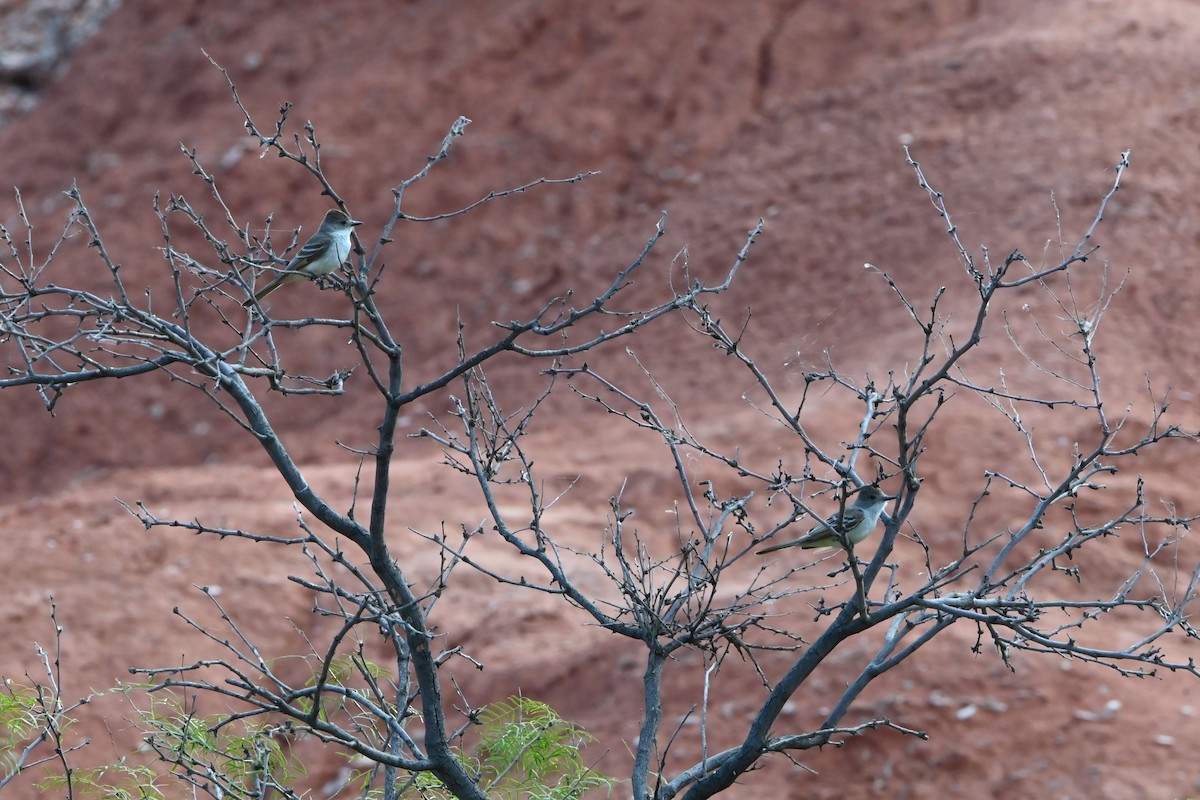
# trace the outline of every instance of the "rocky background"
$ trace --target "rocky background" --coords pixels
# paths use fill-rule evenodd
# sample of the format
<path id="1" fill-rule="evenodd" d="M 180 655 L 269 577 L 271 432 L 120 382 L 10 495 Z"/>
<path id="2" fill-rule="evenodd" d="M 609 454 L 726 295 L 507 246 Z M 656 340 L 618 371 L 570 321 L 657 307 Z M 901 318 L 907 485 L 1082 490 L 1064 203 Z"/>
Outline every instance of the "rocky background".
<path id="1" fill-rule="evenodd" d="M 1133 148 L 1133 166 L 1098 236 L 1114 282 L 1129 274 L 1099 337 L 1112 404 L 1144 422 L 1147 381 L 1171 394 L 1176 421 L 1197 430 L 1197 218 L 1200 7 L 1184 1 L 933 0 L 729 3 L 517 0 L 506 4 L 413 2 L 136 2 L 49 7 L 54 58 L 28 58 L 7 24 L 0 75 L 20 97 L 0 107 L 0 185 L 19 187 L 43 259 L 70 208 L 63 191 L 76 181 L 131 285 L 166 286 L 153 195 L 175 193 L 215 209 L 179 148 L 195 148 L 239 220 L 311 230 L 328 204 L 302 169 L 256 155 L 224 80 L 201 51 L 228 68 L 248 109 L 266 126 L 284 100 L 293 103 L 290 131 L 311 120 L 323 142 L 324 168 L 370 236 L 391 209 L 391 187 L 420 168 L 459 114 L 475 120 L 448 160 L 406 197 L 409 214 L 436 214 L 532 179 L 601 171 L 578 186 L 543 188 L 487 205 L 465 218 L 399 227 L 382 294 L 393 307 L 413 382 L 430 377 L 453 359 L 459 319 L 473 343 L 487 340 L 490 321 L 520 318 L 569 287 L 589 297 L 639 252 L 666 208 L 669 233 L 647 266 L 640 289 L 665 290 L 683 248 L 696 275 L 720 275 L 760 216 L 768 224 L 723 312 L 754 315 L 744 343 L 786 392 L 828 351 L 844 373 L 882 375 L 914 359 L 912 322 L 867 261 L 890 273 L 920 305 L 962 276 L 941 224 L 904 160 L 904 143 L 945 193 L 967 246 L 1052 259 L 1086 230 L 1122 149 Z M 285 577 L 307 572 L 296 553 L 143 528 L 113 500 L 143 501 L 161 515 L 288 533 L 296 520 L 289 498 L 258 447 L 200 397 L 163 377 L 74 388 L 49 417 L 32 391 L 4 391 L 0 534 L 3 538 L 0 676 L 40 675 L 32 642 L 52 642 L 47 596 L 53 592 L 64 632 L 63 681 L 68 698 L 129 678 L 127 667 L 182 663 L 205 649 L 170 609 L 213 620 L 199 586 L 211 586 L 268 653 L 302 652 L 298 629 L 321 635 L 309 595 Z M 1183 675 L 1123 681 L 1114 672 L 1051 659 L 1020 658 L 1011 672 L 990 652 L 971 654 L 976 632 L 959 626 L 873 687 L 859 711 L 930 732 L 928 741 L 875 732 L 805 757 L 806 772 L 777 757 L 728 793 L 732 797 L 1183 797 L 1199 792 L 1196 680 Z M 548 703 L 598 737 L 590 755 L 601 770 L 624 773 L 636 731 L 640 676 L 636 656 L 547 599 L 506 594 L 474 575 L 441 608 L 440 625 L 487 668 L 455 672 L 472 705 L 520 692 Z M 607 499 L 625 484 L 643 535 L 668 543 L 676 533 L 661 517 L 674 495 L 662 445 L 567 401 L 548 408 L 534 437 L 538 463 L 559 486 L 583 476 L 559 510 L 564 540 L 595 548 L 603 535 Z M 639 334 L 630 345 L 680 401 L 695 431 L 768 462 L 798 447 L 741 400 L 751 381 L 675 322 Z M 954 542 L 985 469 L 1019 456 L 988 406 L 962 397 L 940 430 L 913 523 L 927 541 Z M 368 444 L 376 402 L 364 379 L 342 401 L 269 397 L 269 410 L 315 486 L 348 503 L 358 462 L 343 447 Z M 441 467 L 436 449 L 405 440 L 395 483 L 396 546 L 414 576 L 431 576 L 437 560 L 410 532 L 482 519 L 471 485 Z M 136 744 L 129 708 L 113 698 L 82 715 L 83 763 L 110 762 Z M 1172 448 L 1140 464 L 1155 499 L 1197 514 L 1195 450 Z M 872 654 L 869 643 L 838 651 L 788 713 L 797 726 L 812 725 L 850 670 Z M 354 357 L 341 338 L 306 332 L 286 342 L 293 367 L 325 375 Z M 714 706 L 735 736 L 763 694 L 752 673 L 729 666 Z M 1090 578 L 1114 586 L 1138 564 L 1142 544 L 1131 534 L 1087 563 Z M 344 300 L 303 285 L 274 296 L 279 313 L 337 315 Z M 56 257 L 57 283 L 102 281 L 100 263 L 75 239 Z M 669 711 L 691 704 L 705 665 L 697 658 L 672 670 Z M 316 797 L 336 785 L 340 763 L 305 750 Z M 502 390 L 517 392 L 530 380 L 528 365 L 506 361 L 494 374 Z M 828 406 L 830 437 L 850 438 L 857 410 Z M 1064 452 L 1088 431 L 1047 429 L 1046 442 Z M 1109 627 L 1114 644 L 1136 634 L 1142 621 L 1118 616 Z M 23 231 L 12 194 L 0 198 L 0 224 Z M 405 418 L 406 434 L 425 425 L 436 401 Z M 633 381 L 637 369 L 619 353 L 607 367 Z M 999 507 L 988 520 L 998 531 L 1021 515 Z M 1177 554 L 1184 567 L 1200 556 L 1186 541 Z M 1027 370 L 996 355 L 996 368 Z"/>

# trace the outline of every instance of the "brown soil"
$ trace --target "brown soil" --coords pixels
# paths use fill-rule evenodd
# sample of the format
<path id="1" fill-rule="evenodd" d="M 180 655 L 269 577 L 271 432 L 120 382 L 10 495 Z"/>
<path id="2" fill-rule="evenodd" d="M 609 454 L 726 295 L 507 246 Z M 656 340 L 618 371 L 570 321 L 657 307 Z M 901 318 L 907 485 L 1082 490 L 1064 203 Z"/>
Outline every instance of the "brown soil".
<path id="1" fill-rule="evenodd" d="M 943 227 L 904 161 L 904 142 L 949 200 L 964 243 L 1000 258 L 1018 248 L 1035 260 L 1086 230 L 1122 149 L 1133 148 L 1133 167 L 1099 234 L 1113 276 L 1130 275 L 1099 337 L 1113 409 L 1171 385 L 1177 421 L 1195 431 L 1199 342 L 1190 315 L 1200 297 L 1193 256 L 1200 234 L 1195 207 L 1200 17 L 1180 2 L 906 0 L 880 3 L 509 2 L 482 10 L 419 0 L 322 4 L 298 12 L 292 3 L 127 3 L 82 47 L 33 112 L 0 131 L 0 176 L 20 189 L 44 255 L 70 204 L 62 192 L 76 180 L 129 284 L 166 288 L 153 195 L 175 193 L 216 212 L 177 146 L 195 148 L 240 221 L 311 228 L 328 203 L 300 169 L 247 149 L 240 116 L 202 48 L 231 70 L 246 106 L 266 125 L 283 101 L 292 102 L 291 131 L 311 119 L 324 143 L 323 165 L 369 236 L 389 213 L 392 187 L 420 168 L 459 114 L 475 120 L 447 160 L 405 198 L 408 214 L 436 214 L 535 178 L 601 171 L 578 187 L 541 187 L 446 222 L 401 225 L 381 292 L 394 314 L 413 385 L 450 364 L 459 319 L 473 344 L 567 288 L 589 298 L 638 253 L 666 208 L 669 233 L 647 265 L 640 290 L 665 288 L 674 255 L 686 246 L 693 273 L 709 279 L 725 271 L 759 216 L 768 223 L 735 290 L 717 306 L 732 318 L 754 310 L 744 344 L 788 393 L 827 348 L 846 375 L 883 374 L 913 359 L 912 322 L 865 261 L 887 270 L 924 309 L 936 288 L 961 278 Z M 260 450 L 205 399 L 164 377 L 73 387 L 50 418 L 31 390 L 4 391 L 6 431 L 0 530 L 5 540 L 2 676 L 39 675 L 31 643 L 52 640 L 46 597 L 53 592 L 64 629 L 64 686 L 69 697 L 128 678 L 128 666 L 180 663 L 207 651 L 171 610 L 217 620 L 198 586 L 208 586 L 266 652 L 282 655 L 304 649 L 288 619 L 317 638 L 326 628 L 308 614 L 313 598 L 285 576 L 308 573 L 300 556 L 282 548 L 142 529 L 113 496 L 182 518 L 287 533 L 296 522 L 290 499 Z M 1169 798 L 1199 792 L 1196 680 L 1182 676 L 1123 681 L 1113 672 L 1048 658 L 1020 657 L 1011 672 L 962 625 L 877 683 L 853 719 L 875 714 L 929 733 L 929 741 L 876 731 L 803 758 L 813 775 L 776 756 L 729 791 L 729 797 L 948 797 Z M 472 575 L 440 607 L 439 625 L 487 669 L 455 668 L 468 701 L 479 706 L 517 691 L 544 700 L 597 736 L 597 766 L 621 775 L 637 731 L 640 676 L 636 654 L 550 599 L 503 591 Z M 675 533 L 658 517 L 674 496 L 663 448 L 563 395 L 532 436 L 538 465 L 558 488 L 584 475 L 557 513 L 565 542 L 595 548 L 605 524 L 606 501 L 626 480 L 643 535 L 666 544 Z M 796 449 L 740 399 L 751 381 L 675 322 L 637 336 L 631 345 L 680 402 L 696 432 L 769 462 Z M 952 542 L 983 472 L 1012 447 L 1002 419 L 962 397 L 936 434 L 914 525 L 929 542 Z M 342 401 L 269 397 L 268 407 L 313 485 L 348 503 L 357 460 L 338 445 L 367 446 L 377 403 L 362 375 Z M 415 580 L 433 576 L 437 557 L 416 534 L 483 519 L 470 485 L 440 466 L 437 450 L 405 439 L 394 486 L 396 546 Z M 731 744 L 764 694 L 753 673 L 730 660 L 717 678 L 713 749 Z M 796 697 L 787 721 L 812 726 L 851 670 L 871 656 L 869 643 L 841 650 Z M 135 743 L 127 707 L 112 699 L 83 715 L 84 760 L 109 761 Z M 1137 464 L 1156 497 L 1196 514 L 1194 456 L 1178 448 Z M 353 360 L 342 336 L 306 332 L 286 342 L 294 370 L 325 375 Z M 1139 542 L 1120 539 L 1090 565 L 1092 578 L 1112 588 L 1138 564 Z M 56 260 L 56 283 L 100 281 L 99 264 L 77 239 Z M 339 296 L 298 286 L 276 296 L 282 313 L 338 314 Z M 706 664 L 687 657 L 671 667 L 669 713 L 692 704 Z M 497 384 L 513 398 L 528 387 L 528 363 L 498 365 Z M 857 412 L 818 400 L 835 442 Z M 307 755 L 316 788 L 337 772 L 314 746 Z M 1137 633 L 1143 620 L 1120 617 L 1109 623 L 1114 643 Z M 501 568 L 520 569 L 486 536 L 479 547 Z M 0 200 L 0 224 L 22 231 L 12 199 Z M 424 425 L 437 400 L 406 416 L 405 433 Z M 989 522 L 1003 530 L 1021 510 L 991 507 Z M 635 382 L 638 370 L 616 354 L 604 366 Z M 995 362 L 1037 386 L 1040 379 L 995 351 Z M 699 753 L 694 725 L 680 737 L 690 759 Z M 763 661 L 772 678 L 789 663 L 783 654 Z M 1023 300 L 1054 316 L 1033 291 Z M 897 560 L 920 556 L 905 542 Z"/>

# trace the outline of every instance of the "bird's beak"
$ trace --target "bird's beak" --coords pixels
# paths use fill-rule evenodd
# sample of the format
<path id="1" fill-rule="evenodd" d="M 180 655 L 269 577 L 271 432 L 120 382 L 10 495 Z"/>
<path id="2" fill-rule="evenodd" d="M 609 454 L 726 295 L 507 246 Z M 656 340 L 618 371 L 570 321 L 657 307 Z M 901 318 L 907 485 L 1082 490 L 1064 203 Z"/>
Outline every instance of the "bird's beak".
<path id="1" fill-rule="evenodd" d="M 363 222 L 359 220 L 355 220 L 352 219 L 348 220 L 348 224 L 353 227 L 353 226 L 357 226 L 363 224 Z"/>

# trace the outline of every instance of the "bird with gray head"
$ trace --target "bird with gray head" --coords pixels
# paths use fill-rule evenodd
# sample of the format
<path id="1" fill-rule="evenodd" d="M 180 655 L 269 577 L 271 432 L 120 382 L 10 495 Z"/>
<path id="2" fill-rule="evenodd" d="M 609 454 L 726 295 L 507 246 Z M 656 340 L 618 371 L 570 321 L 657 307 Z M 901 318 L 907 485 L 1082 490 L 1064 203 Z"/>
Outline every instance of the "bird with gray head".
<path id="1" fill-rule="evenodd" d="M 879 519 L 887 502 L 895 498 L 886 494 L 876 486 L 872 485 L 860 489 L 852 504 L 815 526 L 803 537 L 758 550 L 759 555 L 793 547 L 815 550 L 838 549 L 848 549 L 847 544 L 858 545 L 871 534 Z"/>
<path id="2" fill-rule="evenodd" d="M 339 209 L 330 209 L 318 229 L 297 254 L 267 285 L 255 292 L 254 296 L 243 303 L 243 307 L 249 307 L 284 285 L 304 279 L 326 276 L 339 269 L 349 256 L 351 248 L 351 232 L 355 226 L 362 224 Z"/>

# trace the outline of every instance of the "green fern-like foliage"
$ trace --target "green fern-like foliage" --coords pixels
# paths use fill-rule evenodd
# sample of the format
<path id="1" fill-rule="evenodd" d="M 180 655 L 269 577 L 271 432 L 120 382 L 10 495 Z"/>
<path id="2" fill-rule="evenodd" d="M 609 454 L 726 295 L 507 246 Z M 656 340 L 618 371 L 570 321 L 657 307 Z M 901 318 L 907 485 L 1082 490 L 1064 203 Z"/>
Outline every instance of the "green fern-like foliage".
<path id="1" fill-rule="evenodd" d="M 287 753 L 275 733 L 279 726 L 246 724 L 232 725 L 221 715 L 202 717 L 186 710 L 177 699 L 168 697 L 154 699 L 149 708 L 142 711 L 142 721 L 149 734 L 147 742 L 162 761 L 172 766 L 176 774 L 190 782 L 210 782 L 220 787 L 221 796 L 231 798 L 260 798 L 268 787 L 282 791 L 304 773 L 303 764 Z"/>
<path id="2" fill-rule="evenodd" d="M 159 763 L 146 765 L 151 753 L 99 767 L 64 769 L 44 776 L 35 784 L 42 793 L 109 800 L 158 800 L 178 793 L 165 790 L 179 778 L 201 794 L 239 800 L 269 796 L 294 797 L 294 783 L 305 774 L 303 766 L 285 743 L 288 736 L 305 736 L 306 726 L 257 725 L 225 715 L 204 715 L 167 691 L 141 695 L 147 685 L 127 684 L 118 691 L 148 699 L 148 703 L 134 703 L 146 736 L 145 741 Z M 456 755 L 489 797 L 528 800 L 574 800 L 596 788 L 611 788 L 616 779 L 593 770 L 582 760 L 582 750 L 593 738 L 542 702 L 518 696 L 490 705 L 478 714 L 478 743 L 458 749 Z M 47 709 L 54 710 L 54 728 L 60 733 L 74 722 L 55 704 L 49 704 L 37 687 L 24 687 L 8 681 L 0 695 L 0 774 L 12 776 L 21 766 L 22 745 L 45 735 Z M 423 800 L 449 800 L 453 797 L 434 774 L 418 773 L 399 780 L 403 797 Z M 341 686 L 373 666 L 359 661 L 330 664 L 323 685 Z M 347 714 L 356 721 L 363 712 L 332 693 L 331 700 L 322 699 L 321 718 Z M 361 798 L 381 798 L 378 767 L 359 772 Z M 364 724 L 357 729 L 370 739 L 373 729 Z M 38 764 L 58 761 L 50 754 Z M 175 774 L 170 778 L 162 766 Z"/>
<path id="3" fill-rule="evenodd" d="M 487 707 L 481 717 L 483 728 L 479 750 L 485 778 L 490 778 L 489 791 L 501 797 L 521 797 L 571 800 L 594 788 L 613 785 L 614 779 L 593 770 L 583 762 L 580 750 L 594 739 L 579 727 L 563 719 L 547 704 L 524 697 L 515 696 Z"/>
<path id="4" fill-rule="evenodd" d="M 460 759 L 477 773 L 480 786 L 492 797 L 528 800 L 575 800 L 592 789 L 612 787 L 616 779 L 593 770 L 583 762 L 581 749 L 594 739 L 579 727 L 563 719 L 547 704 L 524 697 L 515 696 L 488 706 L 480 715 L 480 741 L 473 754 L 460 753 Z M 414 780 L 405 796 L 425 800 L 442 800 L 451 796 L 432 775 L 421 775 Z"/>
<path id="5" fill-rule="evenodd" d="M 75 706 L 64 708 L 57 693 L 43 685 L 26 686 L 5 678 L 0 697 L 0 787 L 5 786 L 19 771 L 41 776 L 32 784 L 45 795 L 110 800 L 161 800 L 164 796 L 158 785 L 159 777 L 151 768 L 130 763 L 123 759 L 106 766 L 54 771 L 70 754 L 86 745 L 86 741 L 73 742 L 64 740 L 77 721 L 67 712 L 106 693 L 97 691 Z"/>
<path id="6" fill-rule="evenodd" d="M 162 800 L 167 797 L 160 785 L 161 776 L 149 767 L 130 764 L 123 759 L 114 764 L 100 767 L 72 770 L 69 780 L 66 775 L 52 774 L 37 783 L 38 790 L 50 796 L 99 798 L 99 800 Z"/>
<path id="7" fill-rule="evenodd" d="M 37 708 L 38 704 L 38 694 L 35 688 L 18 684 L 7 678 L 0 696 L 0 780 L 6 779 L 13 775 L 20 767 L 19 761 L 24 744 L 37 736 L 39 729 Z"/>

